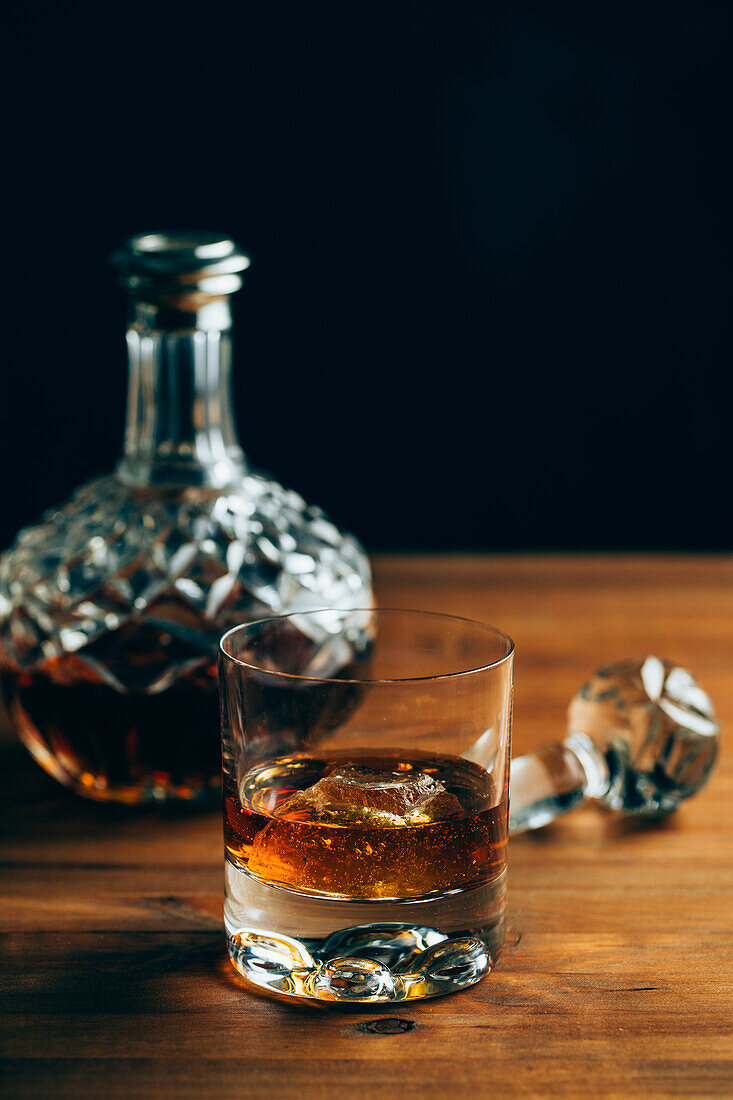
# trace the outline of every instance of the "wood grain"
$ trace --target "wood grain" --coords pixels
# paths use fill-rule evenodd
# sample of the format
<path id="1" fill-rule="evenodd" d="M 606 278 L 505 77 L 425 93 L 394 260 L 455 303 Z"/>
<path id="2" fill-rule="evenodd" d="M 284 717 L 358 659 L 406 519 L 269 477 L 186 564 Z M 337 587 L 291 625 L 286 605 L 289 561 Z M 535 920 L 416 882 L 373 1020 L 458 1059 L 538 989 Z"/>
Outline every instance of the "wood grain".
<path id="1" fill-rule="evenodd" d="M 651 827 L 584 809 L 540 833 L 514 839 L 511 844 L 509 933 L 498 970 L 474 989 L 445 999 L 384 1010 L 340 1012 L 290 1007 L 250 995 L 226 962 L 221 927 L 222 847 L 218 814 L 153 811 L 133 812 L 83 803 L 54 785 L 13 744 L 1 746 L 0 906 L 2 1087 L 6 1096 L 205 1097 L 329 1097 L 522 1096 L 696 1097 L 733 1096 L 733 768 L 729 729 L 733 714 L 733 562 L 725 557 L 384 557 L 375 564 L 380 604 L 445 610 L 495 622 L 517 641 L 515 753 L 562 732 L 567 701 L 585 676 L 599 664 L 636 653 L 655 652 L 689 665 L 716 699 L 726 742 L 718 771 L 707 789 L 664 824 Z"/>

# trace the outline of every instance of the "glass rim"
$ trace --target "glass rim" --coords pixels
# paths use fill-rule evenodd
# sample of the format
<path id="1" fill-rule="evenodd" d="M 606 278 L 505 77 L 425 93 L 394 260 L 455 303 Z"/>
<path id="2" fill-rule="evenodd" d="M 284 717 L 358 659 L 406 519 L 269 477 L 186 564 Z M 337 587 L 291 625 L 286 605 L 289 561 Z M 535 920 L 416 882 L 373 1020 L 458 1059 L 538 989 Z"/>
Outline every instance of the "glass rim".
<path id="1" fill-rule="evenodd" d="M 502 630 L 482 621 L 442 612 L 410 608 L 387 607 L 355 608 L 335 608 L 323 607 L 277 615 L 268 615 L 236 625 L 225 632 L 220 638 L 218 648 L 223 658 L 232 664 L 267 676 L 304 683 L 321 684 L 401 685 L 449 680 L 472 676 L 498 668 L 511 660 L 515 651 L 515 644 L 512 638 Z M 469 625 L 495 637 L 502 639 L 506 645 L 506 653 L 495 660 L 470 668 L 456 671 L 424 676 L 373 678 L 327 677 L 281 672 L 250 661 L 243 661 L 225 648 L 226 640 L 238 633 L 268 622 L 327 613 L 327 612 L 349 614 L 369 613 L 378 615 L 384 613 L 405 615 L 451 621 Z"/>

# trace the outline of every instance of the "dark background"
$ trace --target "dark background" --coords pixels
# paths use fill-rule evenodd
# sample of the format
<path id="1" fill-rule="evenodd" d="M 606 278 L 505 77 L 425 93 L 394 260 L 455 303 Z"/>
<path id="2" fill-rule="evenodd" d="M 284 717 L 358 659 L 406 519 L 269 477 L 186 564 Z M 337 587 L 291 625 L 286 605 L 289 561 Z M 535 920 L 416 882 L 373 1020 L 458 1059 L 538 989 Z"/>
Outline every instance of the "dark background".
<path id="1" fill-rule="evenodd" d="M 50 4 L 15 11 L 5 56 L 11 198 L 6 204 L 5 362 L 1 432 L 5 476 L 1 542 L 91 474 L 113 465 L 120 447 L 125 397 L 124 302 L 105 263 L 109 253 L 134 231 L 205 227 L 233 235 L 254 257 L 246 288 L 235 303 L 236 402 L 241 436 L 249 459 L 300 490 L 376 548 L 721 548 L 730 546 L 729 229 L 729 16 L 727 3 L 353 3 L 337 4 L 98 5 L 93 16 Z"/>

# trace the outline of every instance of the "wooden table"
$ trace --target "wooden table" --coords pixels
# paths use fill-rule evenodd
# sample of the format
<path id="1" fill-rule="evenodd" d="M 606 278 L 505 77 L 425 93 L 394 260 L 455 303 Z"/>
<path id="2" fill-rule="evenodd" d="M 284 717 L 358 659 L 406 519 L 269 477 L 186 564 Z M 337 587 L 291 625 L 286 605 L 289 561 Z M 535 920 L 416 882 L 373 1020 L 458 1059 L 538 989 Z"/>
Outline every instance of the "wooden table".
<path id="1" fill-rule="evenodd" d="M 495 622 L 517 641 L 515 753 L 563 731 L 565 704 L 594 666 L 635 653 L 655 652 L 690 665 L 716 700 L 728 742 L 710 787 L 663 825 L 646 827 L 588 809 L 511 843 L 509 934 L 499 969 L 476 987 L 457 996 L 380 1011 L 301 1010 L 246 993 L 225 958 L 221 923 L 222 849 L 218 814 L 135 813 L 84 803 L 56 787 L 21 752 L 7 746 L 2 759 L 2 1018 L 0 1028 L 6 1096 L 361 1097 L 651 1096 L 733 1096 L 731 949 L 733 938 L 733 751 L 733 562 L 723 558 L 635 557 L 493 557 L 381 558 L 375 564 L 380 603 L 447 610 Z"/>

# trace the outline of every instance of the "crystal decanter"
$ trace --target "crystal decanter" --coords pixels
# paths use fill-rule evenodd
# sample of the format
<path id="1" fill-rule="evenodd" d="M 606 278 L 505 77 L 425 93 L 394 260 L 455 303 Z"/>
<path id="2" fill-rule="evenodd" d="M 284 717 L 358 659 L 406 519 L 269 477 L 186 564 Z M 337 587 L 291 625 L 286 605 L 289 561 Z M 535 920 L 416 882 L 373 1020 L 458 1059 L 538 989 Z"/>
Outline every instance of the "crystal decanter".
<path id="1" fill-rule="evenodd" d="M 326 607 L 371 606 L 370 570 L 362 547 L 296 494 L 250 468 L 237 439 L 230 393 L 231 348 L 229 295 L 240 288 L 249 260 L 232 241 L 214 235 L 147 235 L 133 238 L 113 260 L 132 299 L 132 319 L 127 332 L 129 383 L 124 451 L 115 473 L 85 483 L 69 500 L 20 533 L 12 547 L 0 556 L 0 664 L 7 703 L 22 742 L 47 771 L 75 791 L 96 799 L 135 803 L 153 800 L 204 800 L 219 784 L 221 764 L 217 709 L 216 661 L 218 638 L 233 625 L 268 614 Z"/>

